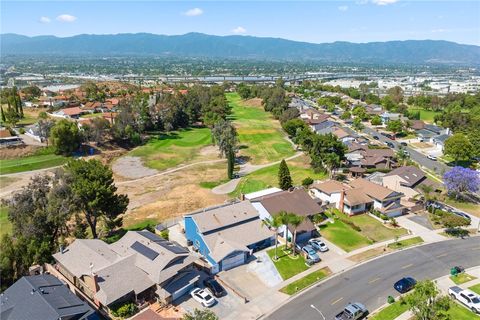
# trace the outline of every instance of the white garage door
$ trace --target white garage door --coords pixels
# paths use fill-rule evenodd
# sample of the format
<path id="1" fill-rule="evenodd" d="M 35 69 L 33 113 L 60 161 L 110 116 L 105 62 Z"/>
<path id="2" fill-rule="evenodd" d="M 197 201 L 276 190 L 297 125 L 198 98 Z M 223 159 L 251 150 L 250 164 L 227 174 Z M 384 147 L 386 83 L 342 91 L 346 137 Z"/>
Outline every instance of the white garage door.
<path id="1" fill-rule="evenodd" d="M 190 291 L 194 287 L 194 283 L 191 283 L 173 293 L 172 296 L 172 301 L 174 301 L 179 298 L 181 297 Z"/>
<path id="2" fill-rule="evenodd" d="M 239 253 L 231 257 L 226 258 L 222 260 L 222 270 L 228 270 L 237 266 L 241 265 L 245 263 L 245 253 L 243 252 L 239 252 Z"/>

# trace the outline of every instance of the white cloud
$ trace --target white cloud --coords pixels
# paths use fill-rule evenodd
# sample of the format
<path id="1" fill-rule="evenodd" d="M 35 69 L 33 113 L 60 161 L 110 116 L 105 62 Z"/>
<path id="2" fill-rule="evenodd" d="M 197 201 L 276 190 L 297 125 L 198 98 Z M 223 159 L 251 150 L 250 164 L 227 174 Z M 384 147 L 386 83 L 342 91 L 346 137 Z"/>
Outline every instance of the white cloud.
<path id="1" fill-rule="evenodd" d="M 381 6 L 392 4 L 397 2 L 399 0 L 372 0 L 372 3 L 379 5 L 383 5 Z"/>
<path id="2" fill-rule="evenodd" d="M 199 8 L 194 8 L 189 10 L 185 12 L 184 11 L 184 15 L 189 16 L 199 16 L 203 14 L 203 10 Z"/>
<path id="3" fill-rule="evenodd" d="M 49 17 L 43 16 L 41 17 L 40 17 L 39 21 L 42 23 L 50 23 L 51 21 L 51 19 Z"/>
<path id="4" fill-rule="evenodd" d="M 247 30 L 243 27 L 239 26 L 235 28 L 232 31 L 233 33 L 238 34 L 243 34 L 247 32 Z"/>
<path id="5" fill-rule="evenodd" d="M 77 17 L 74 16 L 69 14 L 62 14 L 58 16 L 57 16 L 56 20 L 57 20 L 61 22 L 69 22 L 67 23 L 73 22 L 77 20 Z"/>
<path id="6" fill-rule="evenodd" d="M 338 10 L 343 11 L 347 11 L 349 7 L 346 5 L 341 5 L 343 6 L 339 6 L 338 9 Z"/>

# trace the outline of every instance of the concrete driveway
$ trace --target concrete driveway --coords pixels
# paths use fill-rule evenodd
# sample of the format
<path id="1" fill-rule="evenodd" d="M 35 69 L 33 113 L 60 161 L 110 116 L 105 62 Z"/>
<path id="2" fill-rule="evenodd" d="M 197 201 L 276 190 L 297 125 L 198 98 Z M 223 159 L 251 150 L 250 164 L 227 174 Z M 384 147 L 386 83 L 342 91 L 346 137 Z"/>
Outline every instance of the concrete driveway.
<path id="1" fill-rule="evenodd" d="M 227 293 L 224 297 L 216 298 L 217 303 L 210 308 L 220 319 L 224 319 L 226 317 L 235 309 L 241 306 L 245 303 L 243 299 L 233 292 L 229 287 L 223 286 Z M 196 301 L 188 294 L 175 301 L 174 305 L 175 305 L 181 308 L 186 312 L 192 312 L 196 309 L 202 309 L 204 308 L 201 304 Z M 202 273 L 202 278 L 200 279 L 198 287 L 204 288 L 203 283 L 203 279 L 207 278 L 208 274 Z"/>

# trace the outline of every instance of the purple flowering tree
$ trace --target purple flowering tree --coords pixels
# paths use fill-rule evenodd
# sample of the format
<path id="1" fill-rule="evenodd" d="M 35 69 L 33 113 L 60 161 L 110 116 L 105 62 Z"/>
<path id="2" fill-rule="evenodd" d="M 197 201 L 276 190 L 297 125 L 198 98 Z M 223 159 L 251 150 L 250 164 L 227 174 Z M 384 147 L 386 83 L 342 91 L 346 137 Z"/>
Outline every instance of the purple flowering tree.
<path id="1" fill-rule="evenodd" d="M 480 187 L 480 175 L 477 171 L 459 166 L 453 168 L 449 172 L 445 173 L 443 177 L 444 183 L 446 187 L 449 194 L 453 194 L 457 197 L 463 193 L 468 192 L 477 192 Z"/>

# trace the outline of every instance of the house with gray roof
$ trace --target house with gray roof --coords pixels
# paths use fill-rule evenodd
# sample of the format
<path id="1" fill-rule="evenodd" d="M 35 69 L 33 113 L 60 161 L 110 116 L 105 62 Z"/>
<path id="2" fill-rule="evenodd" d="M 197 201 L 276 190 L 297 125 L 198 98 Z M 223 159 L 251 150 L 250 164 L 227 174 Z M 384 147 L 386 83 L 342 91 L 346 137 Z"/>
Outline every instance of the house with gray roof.
<path id="1" fill-rule="evenodd" d="M 20 279 L 2 293 L 0 295 L 0 319 L 5 320 L 57 320 L 61 319 L 94 320 L 99 319 L 97 315 L 94 311 L 87 303 L 76 296 L 67 286 L 54 276 L 49 274 L 41 274 L 43 275 L 25 276 Z"/>
<path id="2" fill-rule="evenodd" d="M 189 251 L 175 243 L 163 239 L 147 230 L 142 231 L 129 231 L 121 239 L 114 243 L 108 244 L 98 239 L 77 239 L 68 247 L 53 255 L 56 262 L 56 269 L 81 291 L 92 300 L 95 305 L 107 312 L 111 306 L 128 301 L 132 301 L 141 304 L 146 301 L 158 299 L 168 304 L 189 291 L 199 279 L 199 275 L 194 271 L 193 262 L 199 258 L 189 252 Z"/>
<path id="3" fill-rule="evenodd" d="M 254 251 L 270 246 L 272 244 L 274 233 L 265 226 L 259 218 L 259 214 L 255 207 L 248 201 L 239 201 L 209 208 L 188 214 L 184 217 L 186 238 L 192 243 L 194 248 L 210 263 L 212 272 L 216 273 L 220 271 L 230 269 L 245 263 Z"/>

